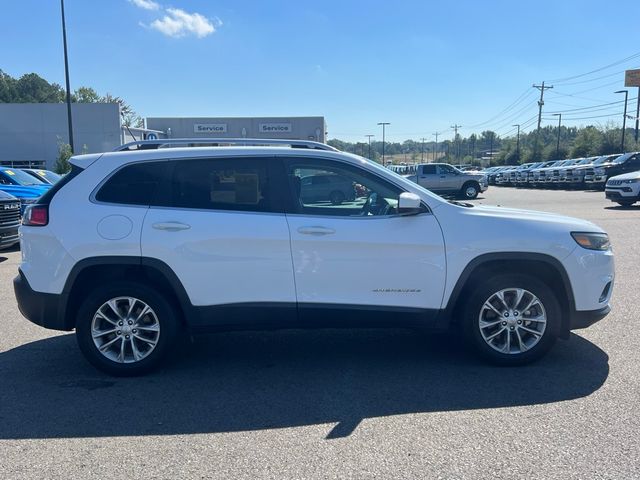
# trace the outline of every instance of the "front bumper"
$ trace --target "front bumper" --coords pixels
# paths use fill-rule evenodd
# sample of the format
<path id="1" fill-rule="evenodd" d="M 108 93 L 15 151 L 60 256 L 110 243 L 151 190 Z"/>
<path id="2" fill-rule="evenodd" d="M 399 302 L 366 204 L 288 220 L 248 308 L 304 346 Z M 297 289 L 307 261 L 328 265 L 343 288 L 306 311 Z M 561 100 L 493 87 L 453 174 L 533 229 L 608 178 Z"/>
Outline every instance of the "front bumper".
<path id="1" fill-rule="evenodd" d="M 20 242 L 18 232 L 19 224 L 17 224 L 13 226 L 8 226 L 0 227 L 0 249 L 8 248 Z"/>
<path id="2" fill-rule="evenodd" d="M 570 318 L 570 322 L 569 329 L 572 330 L 587 328 L 607 316 L 611 310 L 609 305 L 607 305 L 600 309 L 588 311 L 574 311 Z"/>
<path id="3" fill-rule="evenodd" d="M 68 321 L 65 314 L 67 302 L 67 294 L 54 294 L 38 292 L 33 290 L 23 273 L 19 269 L 19 275 L 13 279 L 15 296 L 17 301 L 18 307 L 22 315 L 30 321 L 40 326 L 50 329 L 68 331 L 74 328 L 73 321 Z"/>
<path id="4" fill-rule="evenodd" d="M 634 187 L 637 189 L 637 185 L 631 186 L 626 185 L 624 186 L 613 186 L 607 185 L 605 188 L 605 197 L 613 201 L 624 200 L 628 201 L 633 200 L 637 201 L 640 200 L 640 190 L 636 191 L 635 192 Z"/>

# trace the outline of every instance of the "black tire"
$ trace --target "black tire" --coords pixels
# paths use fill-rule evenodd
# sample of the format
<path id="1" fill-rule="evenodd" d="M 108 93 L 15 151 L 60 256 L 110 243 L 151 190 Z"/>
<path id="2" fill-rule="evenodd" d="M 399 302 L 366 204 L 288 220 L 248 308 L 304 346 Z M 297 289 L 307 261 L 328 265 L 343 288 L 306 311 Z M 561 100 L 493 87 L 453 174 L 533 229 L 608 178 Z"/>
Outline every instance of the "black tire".
<path id="1" fill-rule="evenodd" d="M 548 352 L 554 344 L 560 331 L 562 312 L 557 298 L 553 291 L 544 283 L 533 277 L 521 274 L 503 274 L 481 282 L 474 288 L 463 310 L 464 314 L 462 327 L 467 341 L 474 351 L 487 361 L 500 366 L 512 366 L 528 364 L 540 358 Z M 497 292 L 513 288 L 518 288 L 526 290 L 534 295 L 539 299 L 546 314 L 546 326 L 536 343 L 527 350 L 514 353 L 503 353 L 493 348 L 482 336 L 480 326 L 480 315 L 484 304 Z M 525 312 L 519 312 L 521 320 L 526 320 Z M 519 337 L 522 327 L 517 327 Z M 516 333 L 504 332 L 515 337 Z M 524 297 L 522 302 L 526 303 L 528 297 Z M 495 329 L 502 328 L 502 322 Z M 537 338 L 529 335 L 529 339 Z M 514 329 L 505 325 L 505 328 Z"/>
<path id="2" fill-rule="evenodd" d="M 635 202 L 636 201 L 619 201 L 615 203 L 617 203 L 621 206 L 624 207 L 628 207 L 632 206 Z"/>
<path id="3" fill-rule="evenodd" d="M 330 196 L 330 200 L 333 205 L 341 205 L 345 200 L 345 194 L 341 191 L 336 190 L 336 191 L 331 192 Z"/>
<path id="4" fill-rule="evenodd" d="M 471 200 L 477 198 L 480 191 L 479 185 L 475 182 L 468 182 L 463 185 L 460 191 L 460 198 Z"/>
<path id="5" fill-rule="evenodd" d="M 134 282 L 122 281 L 98 287 L 91 292 L 80 306 L 76 320 L 76 338 L 81 351 L 89 362 L 98 369 L 113 376 L 133 376 L 145 374 L 157 368 L 166 357 L 176 341 L 179 331 L 179 323 L 177 311 L 164 297 L 155 290 L 145 285 Z M 155 315 L 159 329 L 157 338 L 151 339 L 157 341 L 153 347 L 147 346 L 150 351 L 145 357 L 132 363 L 121 363 L 109 358 L 100 352 L 92 337 L 92 322 L 99 309 L 108 301 L 120 297 L 130 297 L 138 300 L 149 306 Z M 110 334 L 104 342 L 114 339 L 116 334 Z M 136 341 L 138 345 L 146 346 L 145 342 L 140 343 Z M 116 341 L 117 346 L 126 341 Z M 132 348 L 128 346 L 128 351 L 132 353 Z M 130 344 L 134 343 L 132 334 Z"/>

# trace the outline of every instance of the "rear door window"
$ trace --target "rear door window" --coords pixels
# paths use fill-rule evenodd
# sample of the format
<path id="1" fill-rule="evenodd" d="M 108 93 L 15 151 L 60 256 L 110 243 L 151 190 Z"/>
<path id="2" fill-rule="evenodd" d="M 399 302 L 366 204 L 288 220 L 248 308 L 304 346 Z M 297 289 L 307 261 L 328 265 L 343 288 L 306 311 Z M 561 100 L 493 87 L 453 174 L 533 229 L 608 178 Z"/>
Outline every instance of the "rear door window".
<path id="1" fill-rule="evenodd" d="M 205 158 L 173 161 L 169 192 L 162 203 L 169 207 L 214 210 L 225 210 L 255 212 L 271 212 L 276 210 L 270 189 L 269 158 Z"/>

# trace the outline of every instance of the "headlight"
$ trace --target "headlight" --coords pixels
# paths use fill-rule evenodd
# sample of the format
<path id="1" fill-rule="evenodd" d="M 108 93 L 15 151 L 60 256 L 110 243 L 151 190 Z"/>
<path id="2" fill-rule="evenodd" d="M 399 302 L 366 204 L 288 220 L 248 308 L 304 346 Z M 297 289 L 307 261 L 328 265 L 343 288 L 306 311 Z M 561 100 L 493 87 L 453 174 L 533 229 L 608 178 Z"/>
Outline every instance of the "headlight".
<path id="1" fill-rule="evenodd" d="M 601 175 L 605 174 L 605 169 L 603 168 L 596 168 L 595 170 L 595 174 L 597 175 Z"/>
<path id="2" fill-rule="evenodd" d="M 627 184 L 631 184 L 638 183 L 640 180 L 640 179 L 629 179 L 627 180 L 623 180 L 623 182 L 621 183 Z"/>
<path id="3" fill-rule="evenodd" d="M 596 250 L 604 251 L 610 249 L 610 243 L 608 235 L 605 233 L 574 232 L 573 232 L 571 232 L 571 235 L 578 244 L 585 249 Z"/>

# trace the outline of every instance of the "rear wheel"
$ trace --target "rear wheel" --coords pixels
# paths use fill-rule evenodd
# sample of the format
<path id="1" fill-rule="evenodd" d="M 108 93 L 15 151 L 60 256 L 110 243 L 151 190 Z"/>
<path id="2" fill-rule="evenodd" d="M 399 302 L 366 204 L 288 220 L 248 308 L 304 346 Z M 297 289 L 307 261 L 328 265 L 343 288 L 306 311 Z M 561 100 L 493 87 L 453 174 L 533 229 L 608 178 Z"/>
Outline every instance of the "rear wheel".
<path id="1" fill-rule="evenodd" d="M 513 274 L 497 276 L 482 284 L 474 291 L 466 305 L 464 319 L 465 336 L 476 352 L 493 363 L 506 366 L 526 364 L 543 356 L 554 344 L 557 337 L 561 320 L 561 311 L 559 303 L 552 290 L 534 277 Z"/>
<path id="2" fill-rule="evenodd" d="M 117 376 L 130 376 L 144 374 L 156 368 L 165 357 L 175 341 L 178 331 L 178 323 L 175 309 L 156 291 L 144 285 L 132 282 L 117 282 L 94 290 L 82 304 L 78 312 L 76 327 L 76 337 L 81 350 L 89 362 L 97 368 L 109 374 Z"/>

